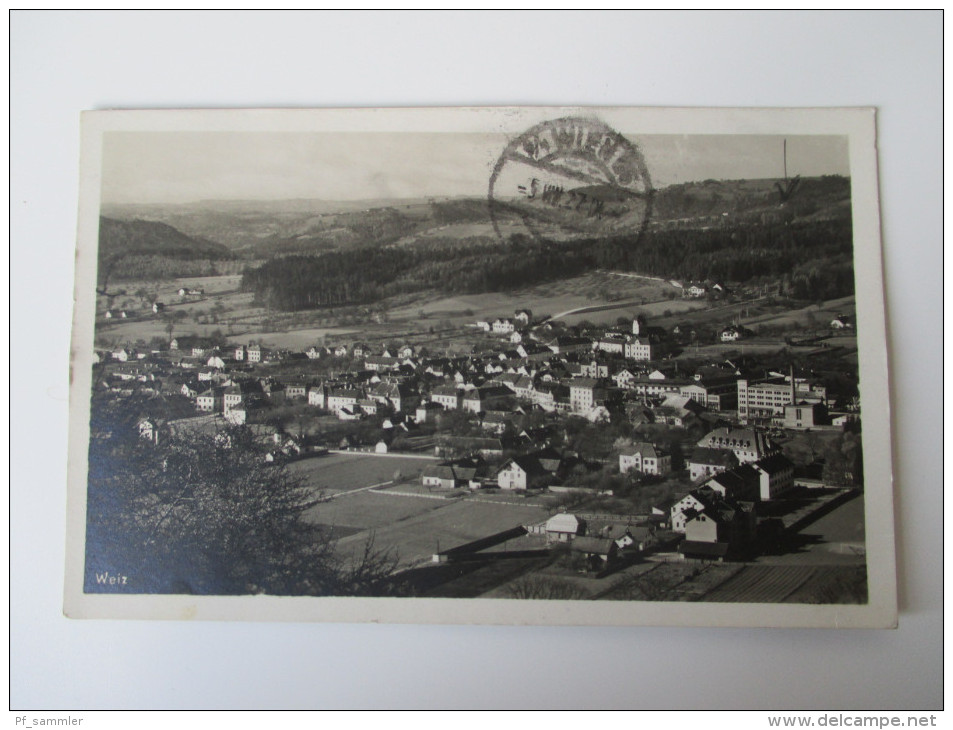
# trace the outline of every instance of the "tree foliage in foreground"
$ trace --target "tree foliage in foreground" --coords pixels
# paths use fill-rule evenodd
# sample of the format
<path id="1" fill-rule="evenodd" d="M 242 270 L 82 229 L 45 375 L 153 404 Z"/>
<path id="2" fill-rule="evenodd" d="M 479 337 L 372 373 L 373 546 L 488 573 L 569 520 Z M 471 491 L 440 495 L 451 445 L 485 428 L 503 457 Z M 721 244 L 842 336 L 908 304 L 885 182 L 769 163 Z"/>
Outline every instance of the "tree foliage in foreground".
<path id="1" fill-rule="evenodd" d="M 318 595 L 367 595 L 378 591 L 397 563 L 368 541 L 358 559 L 346 562 L 337 555 L 334 532 L 306 520 L 303 513 L 321 497 L 282 465 L 265 462 L 266 447 L 245 427 L 230 428 L 215 435 L 191 434 L 155 445 L 138 438 L 128 425 L 97 423 L 94 416 L 88 484 L 86 569 L 86 592 L 113 590 L 143 593 Z M 103 574 L 128 576 L 125 584 L 118 586 L 103 583 Z"/>

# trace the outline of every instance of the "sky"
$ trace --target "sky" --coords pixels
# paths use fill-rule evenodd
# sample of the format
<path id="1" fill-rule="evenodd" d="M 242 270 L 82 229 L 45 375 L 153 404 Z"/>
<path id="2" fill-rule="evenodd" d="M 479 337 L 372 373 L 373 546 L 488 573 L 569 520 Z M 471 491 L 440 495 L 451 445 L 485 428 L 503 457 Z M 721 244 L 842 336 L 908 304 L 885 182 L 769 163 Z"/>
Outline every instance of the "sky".
<path id="1" fill-rule="evenodd" d="M 486 195 L 493 166 L 510 139 L 502 133 L 493 133 L 319 132 L 107 132 L 103 141 L 102 202 L 109 204 L 185 203 L 200 200 L 250 200 L 319 199 L 332 201 L 390 198 Z M 710 179 L 783 178 L 783 136 L 745 135 L 625 135 L 642 150 L 654 187 Z M 788 176 L 849 175 L 847 136 L 787 136 Z"/>

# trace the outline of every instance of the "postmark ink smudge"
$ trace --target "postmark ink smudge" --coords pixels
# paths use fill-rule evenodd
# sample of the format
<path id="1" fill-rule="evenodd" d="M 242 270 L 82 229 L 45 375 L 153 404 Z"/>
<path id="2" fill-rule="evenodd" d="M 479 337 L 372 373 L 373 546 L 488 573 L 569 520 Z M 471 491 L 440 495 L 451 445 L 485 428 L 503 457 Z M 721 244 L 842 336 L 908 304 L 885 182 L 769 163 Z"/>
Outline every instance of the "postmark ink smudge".
<path id="1" fill-rule="evenodd" d="M 648 170 L 638 146 L 599 120 L 576 117 L 541 122 L 509 143 L 495 165 L 489 181 L 489 208 L 495 232 L 502 241 L 516 232 L 528 232 L 538 240 L 553 243 L 584 240 L 618 240 L 629 245 L 635 245 L 645 229 L 651 213 L 653 190 Z"/>

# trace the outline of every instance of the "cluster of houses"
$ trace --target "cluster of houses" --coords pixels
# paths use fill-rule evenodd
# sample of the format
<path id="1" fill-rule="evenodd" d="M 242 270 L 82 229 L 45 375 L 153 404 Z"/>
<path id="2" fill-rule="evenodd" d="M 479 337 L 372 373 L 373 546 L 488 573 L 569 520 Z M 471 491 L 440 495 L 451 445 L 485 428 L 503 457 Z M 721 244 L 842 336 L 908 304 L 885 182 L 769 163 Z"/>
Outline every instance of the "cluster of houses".
<path id="1" fill-rule="evenodd" d="M 597 514 L 559 512 L 543 522 L 526 526 L 529 533 L 543 537 L 549 544 L 566 544 L 572 556 L 576 558 L 586 572 L 596 573 L 611 567 L 627 555 L 640 555 L 656 544 L 657 522 L 648 517 L 644 518 Z"/>
<path id="2" fill-rule="evenodd" d="M 656 543 L 662 527 L 683 537 L 678 543 L 678 552 L 682 557 L 719 561 L 743 555 L 758 538 L 758 505 L 776 499 L 794 485 L 794 466 L 766 436 L 751 428 L 720 428 L 708 433 L 700 442 L 691 460 L 692 476 L 697 483 L 690 491 L 673 499 L 670 506 L 658 505 L 650 516 L 624 518 L 604 516 L 602 521 L 590 521 L 579 515 L 562 512 L 542 523 L 528 527 L 531 533 L 544 535 L 551 542 L 568 542 L 572 550 L 581 554 L 588 570 L 597 571 L 609 567 L 628 551 L 643 552 Z M 664 473 L 670 467 L 665 454 L 650 444 L 637 444 L 620 454 L 620 467 L 644 470 L 648 473 Z M 701 465 L 711 467 L 713 452 L 726 455 L 710 475 L 697 478 L 695 468 Z"/>
<path id="3" fill-rule="evenodd" d="M 107 309 L 102 316 L 107 320 L 116 319 L 128 319 L 142 313 L 132 312 L 125 309 L 118 309 L 114 311 L 113 309 Z M 158 301 L 154 301 L 150 306 L 148 310 L 157 315 L 165 311 L 166 305 L 162 302 Z"/>
<path id="4" fill-rule="evenodd" d="M 128 319 L 136 317 L 147 316 L 150 311 L 154 315 L 160 314 L 166 310 L 166 303 L 158 300 L 153 300 L 144 311 L 133 311 L 126 309 L 114 309 L 110 307 L 104 311 L 102 316 L 107 320 L 118 319 Z M 206 294 L 203 288 L 180 287 L 177 291 L 180 303 L 198 302 L 206 299 Z"/>
<path id="5" fill-rule="evenodd" d="M 669 510 L 670 530 L 686 535 L 679 547 L 680 553 L 686 557 L 722 560 L 742 553 L 757 538 L 757 504 L 777 499 L 794 486 L 794 464 L 783 455 L 780 448 L 764 433 L 755 428 L 728 427 L 714 429 L 698 442 L 688 462 L 690 476 L 696 487 L 673 502 Z"/>
<path id="6" fill-rule="evenodd" d="M 375 417 L 380 428 L 371 445 L 383 452 L 402 434 L 404 449 L 437 447 L 440 460 L 421 474 L 421 484 L 428 488 L 581 491 L 579 478 L 605 470 L 608 464 L 552 449 L 547 429 L 558 428 L 559 418 L 550 419 L 550 425 L 528 430 L 515 428 L 531 410 L 601 421 L 622 416 L 634 425 L 705 426 L 707 434 L 678 465 L 668 451 L 649 441 L 628 442 L 616 448 L 619 473 L 662 478 L 683 467 L 689 490 L 656 509 L 649 522 L 612 524 L 561 514 L 537 529 L 553 540 L 572 543 L 593 569 L 604 567 L 635 543 L 643 550 L 660 528 L 685 536 L 678 549 L 687 557 L 721 559 L 742 553 L 756 536 L 758 505 L 776 499 L 792 486 L 794 469 L 764 428 L 813 429 L 830 423 L 826 388 L 814 380 L 780 372 L 754 373 L 725 360 L 686 370 L 675 360 L 660 360 L 671 346 L 671 334 L 637 317 L 627 328 L 567 335 L 534 321 L 530 310 L 518 310 L 513 317 L 478 323 L 481 338 L 498 336 L 499 345 L 461 356 L 432 352 L 417 344 L 373 346 L 363 342 L 311 347 L 303 352 L 276 351 L 254 343 L 227 346 L 202 337 L 180 336 L 160 351 L 121 348 L 97 352 L 96 386 L 123 398 L 135 394 L 150 396 L 138 427 L 140 437 L 158 443 L 167 432 L 201 422 L 244 424 L 259 430 L 274 454 L 295 455 L 327 444 L 311 444 L 266 425 L 268 409 L 293 404 L 315 408 L 315 416 L 353 422 Z M 431 426 L 443 413 L 464 413 L 471 428 L 436 444 Z M 335 357 L 318 368 L 308 363 Z"/>
<path id="7" fill-rule="evenodd" d="M 678 551 L 685 557 L 720 560 L 743 554 L 758 537 L 758 505 L 777 499 L 794 486 L 794 465 L 765 434 L 754 428 L 722 427 L 713 430 L 700 440 L 686 464 L 693 484 L 690 490 L 655 508 L 653 514 L 638 523 L 638 549 L 643 550 L 661 527 L 682 536 Z M 553 449 L 548 448 L 507 459 L 495 472 L 480 458 L 467 458 L 433 465 L 422 474 L 422 485 L 447 489 L 495 486 L 505 490 L 538 490 L 563 491 L 562 478 L 573 469 L 601 469 L 601 464 L 588 464 L 577 457 L 561 455 Z M 551 541 L 572 542 L 577 550 L 584 551 L 591 567 L 603 568 L 611 564 L 621 549 L 633 543 L 632 518 L 624 519 L 628 527 L 612 535 L 601 526 L 597 534 L 575 515 L 559 514 L 548 521 L 532 527 L 529 532 L 546 535 Z M 622 448 L 619 454 L 619 471 L 664 476 L 672 472 L 671 455 L 652 443 L 639 442 Z"/>
<path id="8" fill-rule="evenodd" d="M 710 295 L 713 297 L 722 297 L 728 293 L 728 289 L 723 284 L 713 281 L 687 282 L 683 282 L 676 280 L 670 280 L 667 282 L 677 289 L 681 290 L 683 297 L 696 298 L 703 298 Z"/>
<path id="9" fill-rule="evenodd" d="M 638 317 L 627 331 L 608 329 L 594 336 L 569 336 L 555 333 L 544 324 L 534 323 L 530 310 L 518 310 L 513 318 L 484 323 L 503 335 L 499 348 L 475 354 L 448 356 L 411 344 L 372 347 L 362 341 L 331 347 L 312 346 L 305 352 L 273 351 L 254 343 L 226 347 L 203 337 L 172 338 L 168 351 L 137 351 L 122 347 L 96 355 L 103 368 L 103 386 L 121 394 L 131 392 L 134 386 L 167 396 L 180 395 L 190 400 L 197 414 L 215 414 L 236 425 L 255 421 L 253 412 L 289 402 L 305 403 L 333 414 L 343 421 L 383 415 L 407 424 L 425 424 L 441 412 L 458 410 L 476 415 L 487 437 L 504 436 L 516 417 L 533 409 L 555 414 L 580 416 L 593 421 L 608 420 L 614 412 L 624 414 L 633 424 L 658 423 L 679 427 L 734 418 L 740 423 L 797 429 L 829 424 L 827 394 L 822 384 L 778 372 L 752 378 L 727 361 L 700 367 L 691 372 L 680 371 L 678 361 L 659 361 L 657 353 L 667 349 L 670 334 Z M 350 358 L 336 375 L 306 376 L 307 362 L 329 357 Z M 289 362 L 301 364 L 296 375 L 271 375 L 264 366 Z M 510 347 L 503 329 L 526 333 L 526 340 Z M 659 457 L 658 473 L 665 473 L 664 458 Z"/>

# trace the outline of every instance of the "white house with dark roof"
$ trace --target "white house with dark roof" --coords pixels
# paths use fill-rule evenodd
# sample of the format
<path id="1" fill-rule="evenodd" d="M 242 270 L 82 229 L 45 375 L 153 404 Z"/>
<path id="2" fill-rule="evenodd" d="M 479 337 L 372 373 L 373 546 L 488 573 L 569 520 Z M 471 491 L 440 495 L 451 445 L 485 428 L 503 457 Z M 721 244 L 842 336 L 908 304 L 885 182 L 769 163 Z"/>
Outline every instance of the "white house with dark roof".
<path id="1" fill-rule="evenodd" d="M 630 388 L 637 378 L 637 377 L 630 369 L 624 368 L 613 375 L 612 379 L 616 384 L 617 387 L 626 389 Z"/>
<path id="2" fill-rule="evenodd" d="M 516 327 L 514 322 L 510 319 L 506 318 L 498 318 L 492 322 L 491 328 L 493 333 L 498 334 L 509 334 L 515 331 Z"/>
<path id="3" fill-rule="evenodd" d="M 329 391 L 327 395 L 327 409 L 340 417 L 346 411 L 346 415 L 353 415 L 361 410 L 357 405 L 359 400 L 363 399 L 364 394 L 360 390 L 344 388 L 334 388 Z"/>
<path id="4" fill-rule="evenodd" d="M 431 401 L 438 404 L 447 410 L 455 410 L 461 407 L 462 397 L 462 391 L 455 386 L 449 385 L 443 385 L 433 389 L 430 395 Z"/>
<path id="5" fill-rule="evenodd" d="M 714 505 L 713 493 L 708 490 L 693 490 L 673 503 L 670 509 L 672 531 L 684 533 L 687 522 L 697 514 Z"/>
<path id="6" fill-rule="evenodd" d="M 638 442 L 622 451 L 619 456 L 619 467 L 621 474 L 632 470 L 651 475 L 664 475 L 671 472 L 671 456 L 658 448 L 653 444 L 645 442 Z"/>
<path id="7" fill-rule="evenodd" d="M 215 387 L 201 393 L 196 398 L 196 409 L 205 412 L 215 412 L 219 410 L 223 407 L 223 389 L 219 387 Z"/>
<path id="8" fill-rule="evenodd" d="M 503 489 L 514 490 L 522 490 L 539 488 L 547 486 L 548 480 L 552 477 L 552 473 L 543 466 L 536 456 L 527 455 L 513 458 L 504 463 L 498 472 L 497 479 L 498 486 Z"/>
<path id="9" fill-rule="evenodd" d="M 646 336 L 636 336 L 631 338 L 625 343 L 624 352 L 624 356 L 628 359 L 639 361 L 647 361 L 659 358 L 659 345 L 650 338 Z"/>
<path id="10" fill-rule="evenodd" d="M 395 357 L 370 355 L 365 358 L 365 368 L 377 372 L 392 370 L 396 370 L 400 365 L 399 359 Z"/>
<path id="11" fill-rule="evenodd" d="M 693 284 L 685 290 L 690 297 L 697 298 L 703 297 L 707 294 L 708 288 L 702 284 Z"/>

